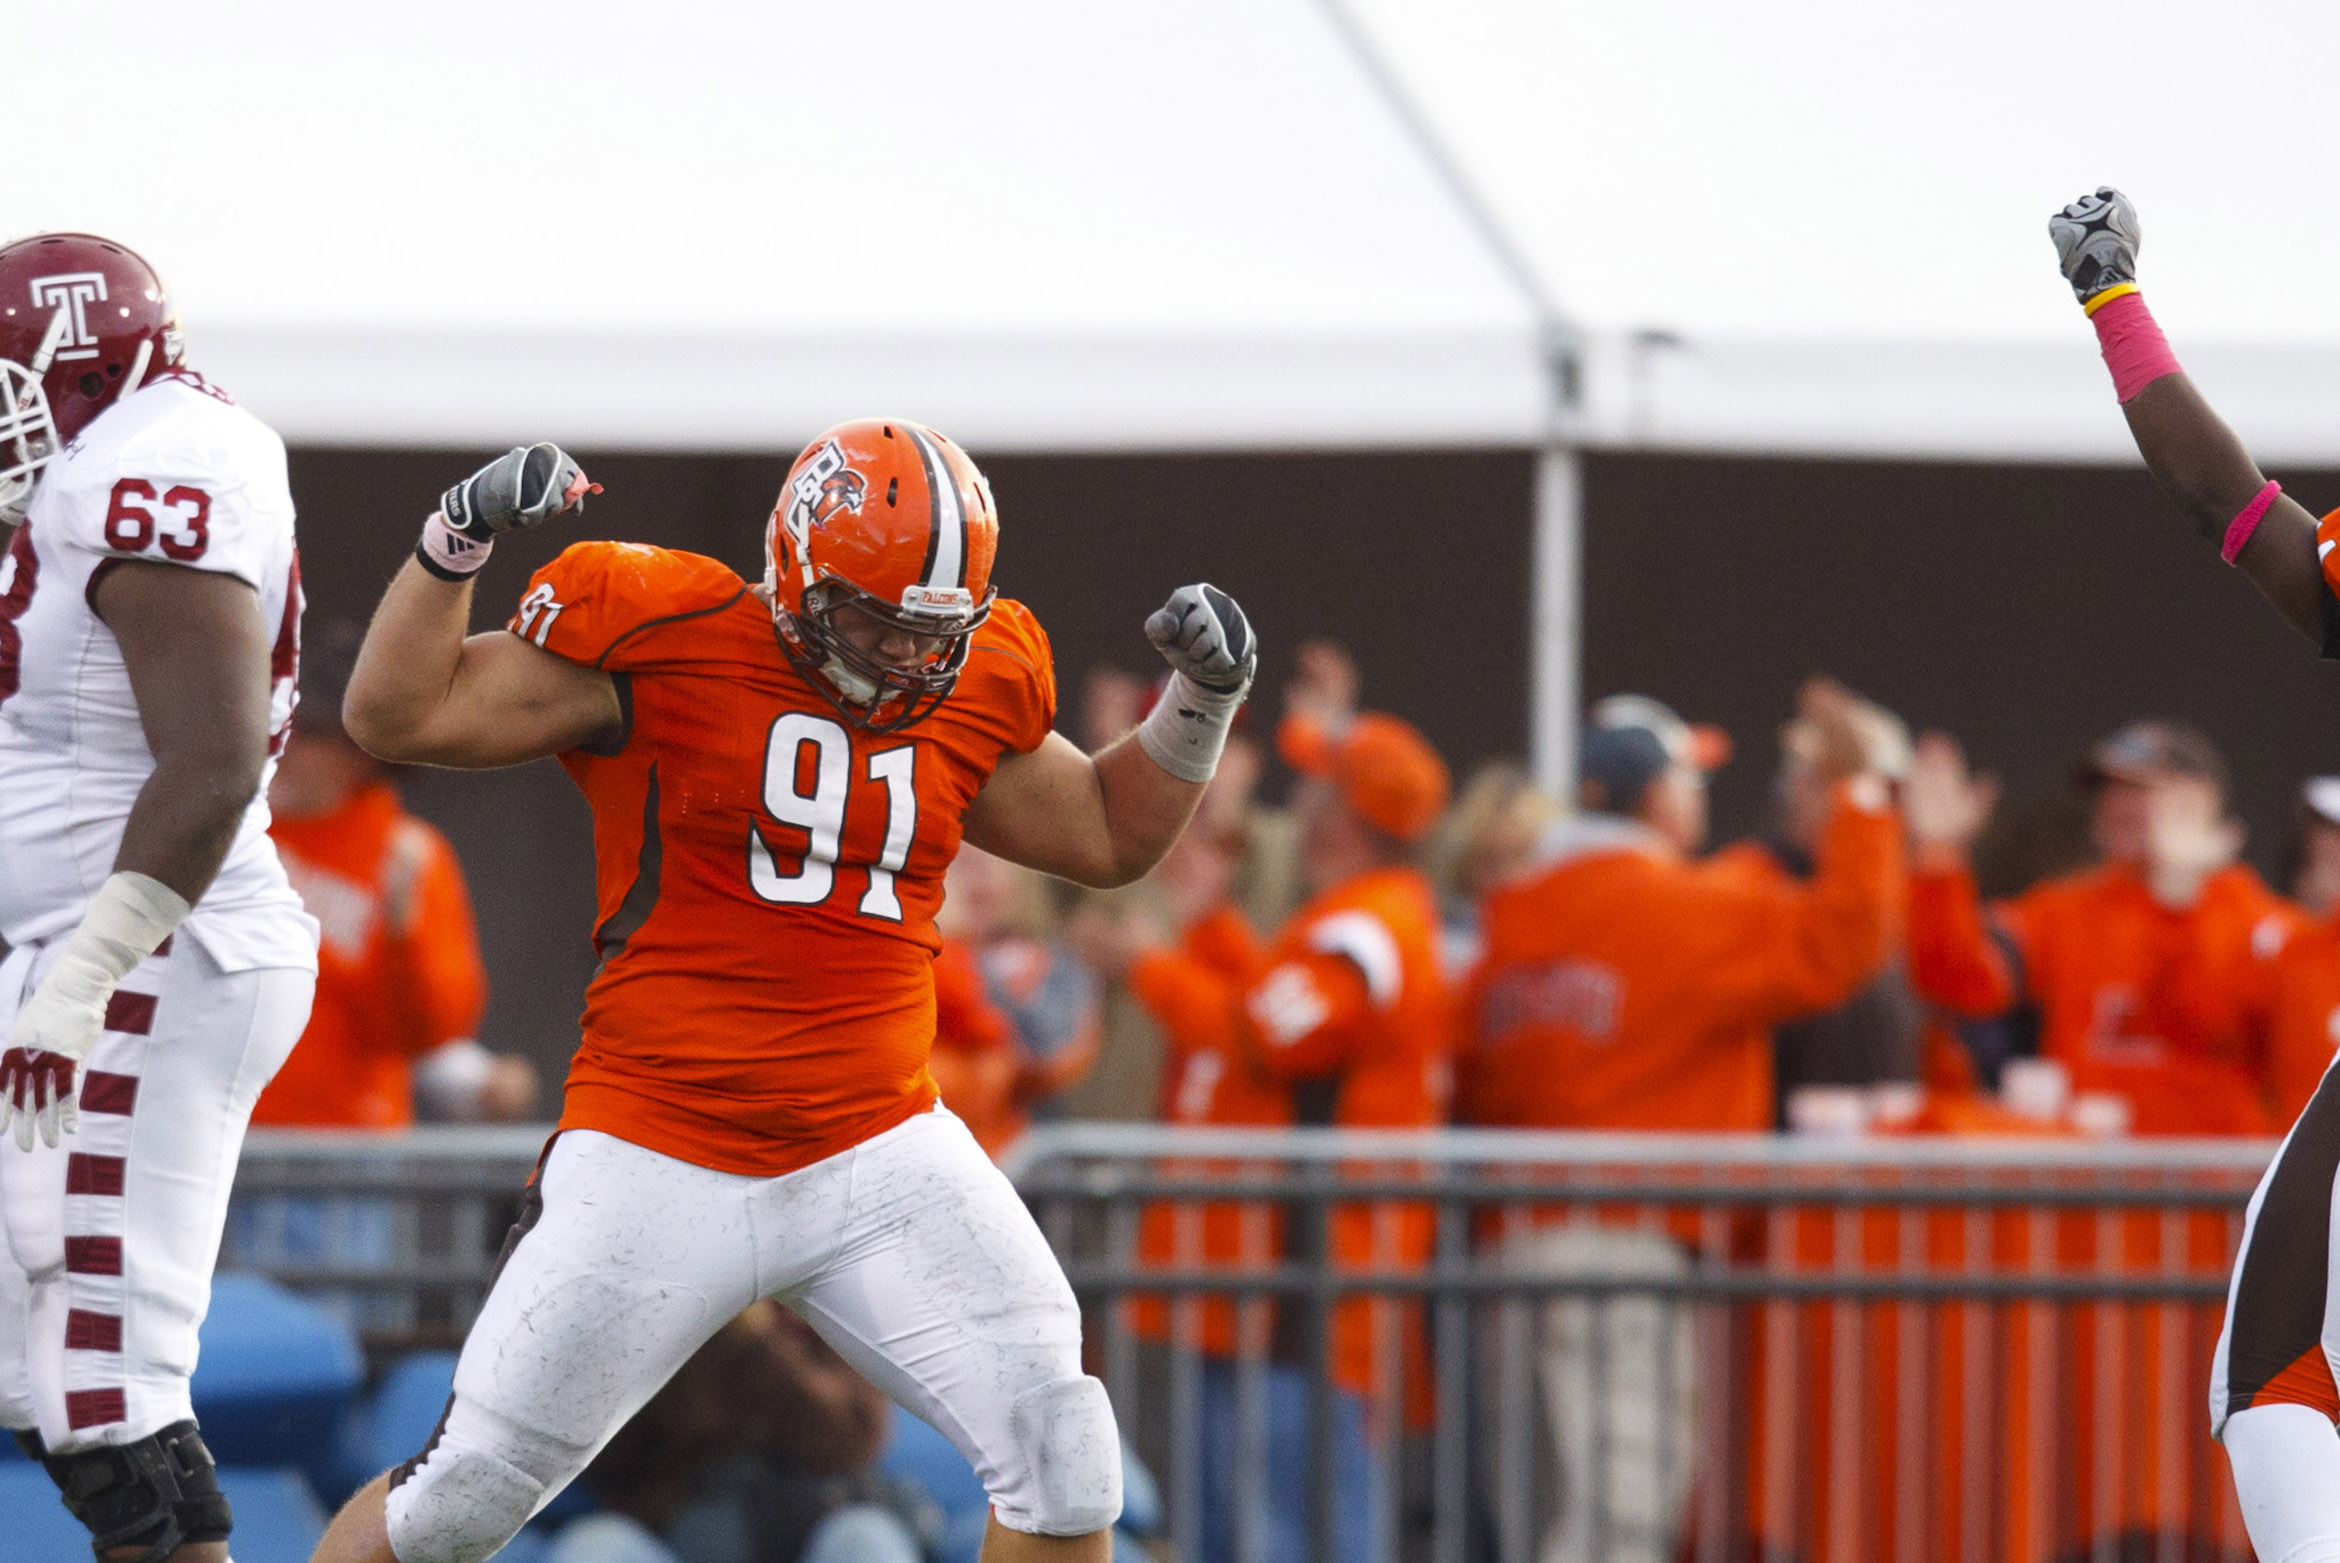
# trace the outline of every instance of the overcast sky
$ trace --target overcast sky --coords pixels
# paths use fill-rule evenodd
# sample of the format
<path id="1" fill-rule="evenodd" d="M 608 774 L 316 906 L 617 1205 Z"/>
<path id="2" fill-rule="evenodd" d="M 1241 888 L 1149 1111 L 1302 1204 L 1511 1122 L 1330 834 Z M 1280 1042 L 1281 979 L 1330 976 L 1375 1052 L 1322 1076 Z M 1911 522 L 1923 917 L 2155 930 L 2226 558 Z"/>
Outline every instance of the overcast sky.
<path id="1" fill-rule="evenodd" d="M 87 224 L 146 245 L 174 279 L 192 319 L 496 325 L 1054 330 L 1478 330 L 1516 325 L 1518 305 L 1348 69 L 1313 0 L 899 0 L 860 5 L 769 0 L 410 0 L 393 12 L 286 0 L 0 0 L 21 154 L 0 179 L 0 232 Z M 2050 208 L 2102 179 L 2124 184 L 2146 213 L 2148 287 L 2175 337 L 2340 342 L 2340 204 L 2332 113 L 2312 85 L 2340 54 L 2340 4 L 1966 0 L 1919 9 L 1872 0 L 1348 0 L 1568 311 L 1598 329 L 2041 338 L 2074 330 L 2042 230 Z"/>
<path id="2" fill-rule="evenodd" d="M 1697 330 L 2032 335 L 2069 330 L 2043 222 L 2055 205 L 2103 181 L 2122 186 L 2140 203 L 2147 233 L 2145 277 L 2166 326 L 2185 335 L 2340 340 L 2340 124 L 2317 82 L 2340 53 L 2340 7 L 2329 0 L 2133 1 L 2110 7 L 2039 0 L 1958 0 L 1923 6 L 1883 0 L 1350 0 L 1567 307 L 1600 326 L 1669 325 Z"/>

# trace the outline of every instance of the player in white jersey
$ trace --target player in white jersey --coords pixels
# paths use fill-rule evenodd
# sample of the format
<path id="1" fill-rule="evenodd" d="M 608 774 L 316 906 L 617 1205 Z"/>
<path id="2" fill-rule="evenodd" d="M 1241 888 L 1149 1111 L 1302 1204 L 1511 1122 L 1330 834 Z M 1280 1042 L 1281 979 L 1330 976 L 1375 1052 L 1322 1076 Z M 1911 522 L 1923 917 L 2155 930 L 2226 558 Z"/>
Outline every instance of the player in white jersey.
<path id="1" fill-rule="evenodd" d="M 0 941 L 0 1300 L 0 1421 L 47 1469 L 105 1561 L 225 1563 L 230 1517 L 193 1420 L 188 1388 L 236 1159 L 251 1107 L 306 1025 L 318 936 L 268 842 L 265 783 L 292 716 L 301 600 L 284 446 L 273 432 L 184 367 L 176 319 L 151 267 L 121 246 L 86 235 L 50 234 L 0 247 L 0 524 L 17 523 L 0 566 Z"/>

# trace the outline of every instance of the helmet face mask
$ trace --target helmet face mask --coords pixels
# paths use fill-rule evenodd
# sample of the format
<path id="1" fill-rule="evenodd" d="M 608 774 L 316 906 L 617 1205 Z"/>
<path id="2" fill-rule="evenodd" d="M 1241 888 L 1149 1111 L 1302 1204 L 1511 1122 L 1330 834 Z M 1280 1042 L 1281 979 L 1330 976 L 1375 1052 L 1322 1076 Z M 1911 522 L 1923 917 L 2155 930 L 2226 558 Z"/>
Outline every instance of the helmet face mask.
<path id="1" fill-rule="evenodd" d="M 28 507 L 41 470 L 53 459 L 59 448 L 55 424 L 40 377 L 17 363 L 0 357 L 0 526 L 19 523 Z"/>
<path id="2" fill-rule="evenodd" d="M 823 581 L 804 593 L 799 611 L 790 611 L 775 597 L 775 617 L 783 647 L 849 722 L 878 734 L 900 730 L 931 714 L 950 693 L 967 659 L 973 633 L 987 618 L 996 589 L 991 587 L 977 604 L 962 589 L 955 613 L 936 614 L 889 606 L 842 581 Z M 918 642 L 919 661 L 908 665 L 877 655 L 874 644 L 896 634 Z"/>
<path id="3" fill-rule="evenodd" d="M 767 588 L 781 646 L 793 664 L 849 723 L 873 733 L 897 732 L 934 713 L 953 688 L 997 593 L 989 578 L 998 530 L 988 486 L 964 453 L 934 431 L 903 422 L 867 421 L 837 426 L 808 447 L 792 468 L 767 528 Z"/>

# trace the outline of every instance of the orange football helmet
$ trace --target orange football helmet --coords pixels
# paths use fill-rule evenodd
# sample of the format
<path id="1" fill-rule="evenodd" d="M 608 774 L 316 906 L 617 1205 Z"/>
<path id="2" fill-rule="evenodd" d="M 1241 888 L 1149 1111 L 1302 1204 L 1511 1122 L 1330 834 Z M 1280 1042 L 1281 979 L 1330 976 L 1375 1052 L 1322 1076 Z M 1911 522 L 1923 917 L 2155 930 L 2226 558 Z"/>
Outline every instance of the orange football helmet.
<path id="1" fill-rule="evenodd" d="M 990 581 L 999 528 L 989 485 L 966 453 L 935 430 L 902 421 L 861 420 L 838 425 L 816 438 L 795 461 L 768 523 L 766 584 L 783 650 L 849 721 L 875 732 L 893 732 L 926 717 L 947 697 L 965 663 L 972 634 L 985 620 L 997 591 Z M 857 614 L 915 640 L 916 661 L 880 658 L 839 632 L 840 614 Z"/>

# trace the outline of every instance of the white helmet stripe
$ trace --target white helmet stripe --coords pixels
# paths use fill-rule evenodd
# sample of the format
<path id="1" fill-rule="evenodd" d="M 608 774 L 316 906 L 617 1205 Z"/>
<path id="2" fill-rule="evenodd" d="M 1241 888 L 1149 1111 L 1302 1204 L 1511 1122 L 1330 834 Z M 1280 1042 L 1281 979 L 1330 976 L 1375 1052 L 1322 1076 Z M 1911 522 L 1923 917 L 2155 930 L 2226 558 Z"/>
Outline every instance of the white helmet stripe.
<path id="1" fill-rule="evenodd" d="M 61 302 L 53 315 L 49 326 L 28 367 L 36 380 L 45 376 L 60 349 L 71 339 L 73 323 L 70 304 Z"/>
<path id="2" fill-rule="evenodd" d="M 923 584 L 938 588 L 964 588 L 966 549 L 966 520 L 962 500 L 949 464 L 925 430 L 904 425 L 920 452 L 929 485 L 931 530 Z"/>

